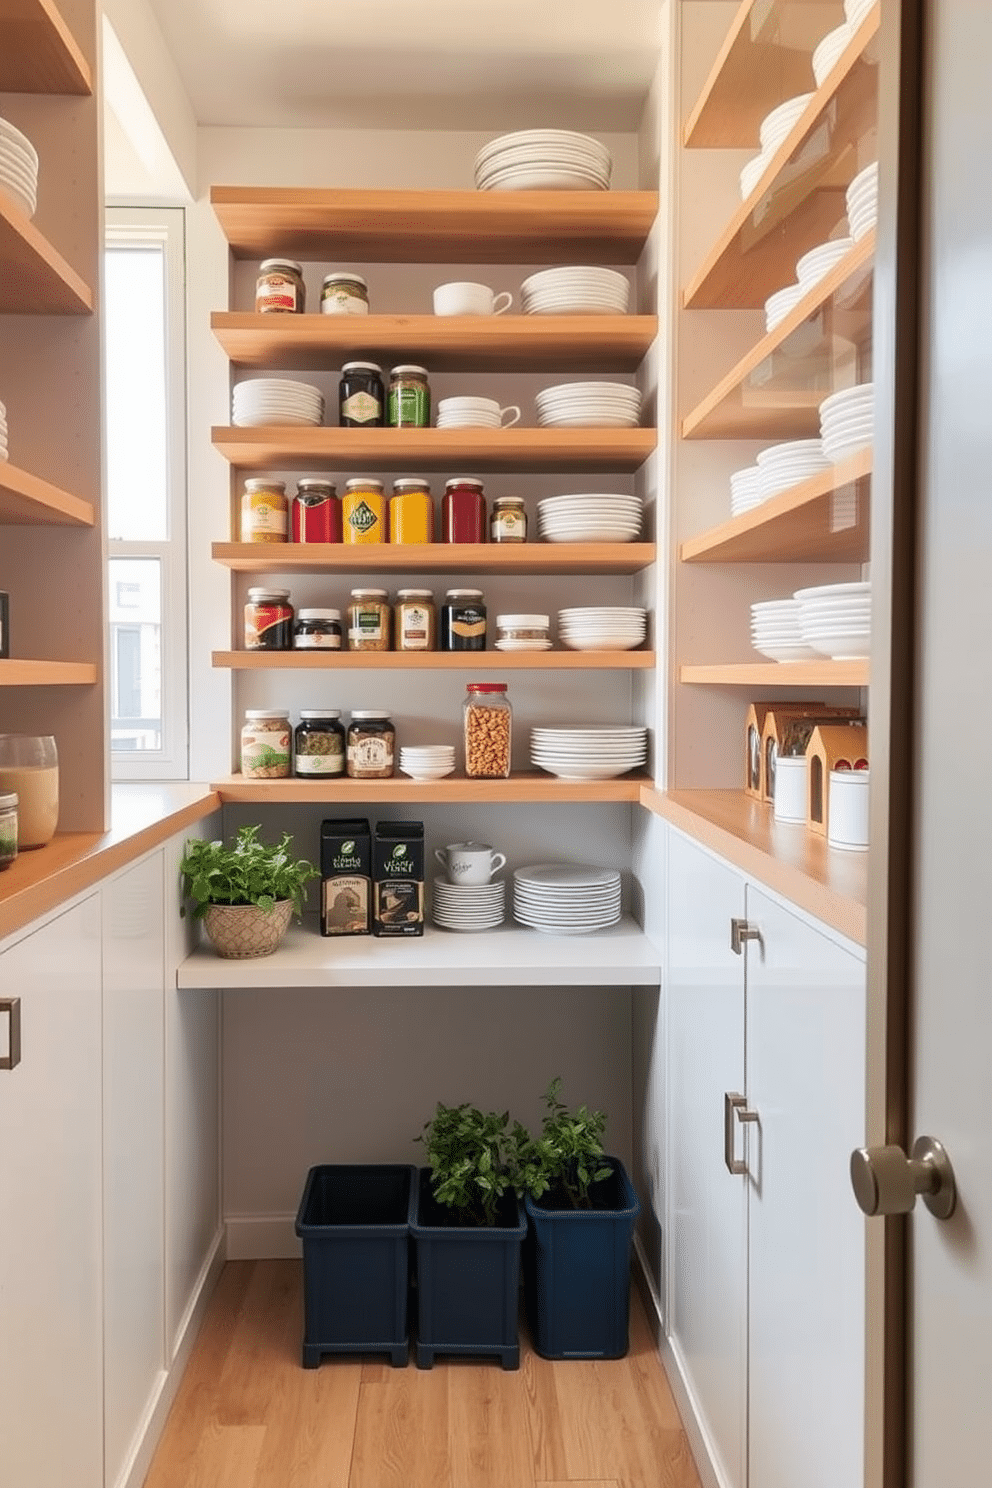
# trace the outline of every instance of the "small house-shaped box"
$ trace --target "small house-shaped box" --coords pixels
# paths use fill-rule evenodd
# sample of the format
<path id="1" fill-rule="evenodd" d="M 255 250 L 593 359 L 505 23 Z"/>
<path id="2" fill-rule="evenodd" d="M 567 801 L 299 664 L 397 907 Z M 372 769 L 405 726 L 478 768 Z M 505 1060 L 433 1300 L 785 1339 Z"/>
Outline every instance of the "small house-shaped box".
<path id="1" fill-rule="evenodd" d="M 765 714 L 761 731 L 760 767 L 761 771 L 761 800 L 769 804 L 774 801 L 775 766 L 779 754 L 803 754 L 813 730 L 818 724 L 856 720 L 860 711 L 855 707 L 832 707 L 819 702 L 791 703 L 769 705 Z"/>
<path id="2" fill-rule="evenodd" d="M 868 745 L 867 728 L 863 723 L 845 724 L 820 723 L 813 730 L 806 749 L 808 763 L 807 830 L 827 836 L 829 824 L 829 780 L 831 771 L 837 769 L 868 769 L 867 751 Z"/>

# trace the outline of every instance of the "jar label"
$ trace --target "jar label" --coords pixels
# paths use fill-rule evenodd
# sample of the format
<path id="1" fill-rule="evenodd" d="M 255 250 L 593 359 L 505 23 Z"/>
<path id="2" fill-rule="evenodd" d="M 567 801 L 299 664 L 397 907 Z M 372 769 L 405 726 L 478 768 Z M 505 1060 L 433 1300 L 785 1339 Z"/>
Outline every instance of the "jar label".
<path id="1" fill-rule="evenodd" d="M 349 743 L 347 753 L 349 773 L 353 774 L 368 771 L 380 771 L 391 770 L 393 765 L 393 752 L 391 743 L 388 737 L 381 735 L 367 735 Z"/>
<path id="2" fill-rule="evenodd" d="M 295 312 L 298 307 L 298 288 L 294 280 L 280 273 L 273 272 L 258 277 L 256 292 L 256 311 L 260 313 L 279 311 Z"/>
<path id="3" fill-rule="evenodd" d="M 352 508 L 348 514 L 347 521 L 350 528 L 355 532 L 361 534 L 367 534 L 381 522 L 378 514 L 365 500 L 360 500 Z"/>
<path id="4" fill-rule="evenodd" d="M 241 762 L 242 774 L 248 778 L 280 778 L 290 775 L 290 729 L 269 730 L 246 727 L 242 730 L 241 743 Z"/>
<path id="5" fill-rule="evenodd" d="M 486 617 L 477 610 L 467 607 L 451 615 L 451 630 L 455 635 L 468 638 L 484 636 L 486 632 Z"/>
<path id="6" fill-rule="evenodd" d="M 368 313 L 368 302 L 350 289 L 339 286 L 332 289 L 325 289 L 322 296 L 321 309 L 324 314 L 363 315 Z"/>
<path id="7" fill-rule="evenodd" d="M 372 423 L 381 417 L 382 410 L 380 401 L 366 391 L 359 391 L 344 400 L 341 405 L 341 415 L 355 423 L 362 424 Z"/>
<path id="8" fill-rule="evenodd" d="M 361 608 L 352 609 L 350 617 L 349 640 L 378 641 L 382 640 L 384 635 L 383 620 L 383 612 L 379 607 Z"/>
<path id="9" fill-rule="evenodd" d="M 282 649 L 288 644 L 294 610 L 289 606 L 281 604 L 248 603 L 245 608 L 245 648 L 250 649 Z"/>
<path id="10" fill-rule="evenodd" d="M 310 632 L 308 633 L 297 633 L 294 637 L 294 649 L 324 649 L 341 650 L 341 635 L 332 633 Z"/>
<path id="11" fill-rule="evenodd" d="M 337 753 L 317 754 L 297 753 L 295 759 L 295 774 L 302 776 L 335 776 L 344 774 L 344 755 L 342 751 Z"/>
<path id="12" fill-rule="evenodd" d="M 391 427 L 428 427 L 430 423 L 430 401 L 428 387 L 423 383 L 411 383 L 402 386 L 390 388 L 388 396 L 388 419 Z"/>
<path id="13" fill-rule="evenodd" d="M 430 646 L 430 613 L 426 607 L 409 604 L 401 610 L 401 628 L 399 642 L 399 650 L 428 650 Z"/>
<path id="14" fill-rule="evenodd" d="M 287 519 L 288 503 L 286 498 L 278 493 L 266 491 L 245 492 L 242 501 L 242 542 L 261 542 L 275 540 L 286 540 L 288 529 Z"/>
<path id="15" fill-rule="evenodd" d="M 510 510 L 495 513 L 493 517 L 494 536 L 499 540 L 514 540 L 523 541 L 525 533 L 525 518 L 522 513 Z"/>

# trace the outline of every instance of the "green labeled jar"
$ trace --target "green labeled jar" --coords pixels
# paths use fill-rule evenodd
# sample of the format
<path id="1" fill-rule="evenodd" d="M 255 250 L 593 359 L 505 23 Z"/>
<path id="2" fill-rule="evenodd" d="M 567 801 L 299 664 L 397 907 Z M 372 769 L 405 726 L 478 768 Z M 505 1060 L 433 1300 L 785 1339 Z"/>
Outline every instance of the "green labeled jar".
<path id="1" fill-rule="evenodd" d="M 431 400 L 427 368 L 405 363 L 391 369 L 387 401 L 388 426 L 393 427 L 407 427 L 428 428 L 431 422 Z"/>

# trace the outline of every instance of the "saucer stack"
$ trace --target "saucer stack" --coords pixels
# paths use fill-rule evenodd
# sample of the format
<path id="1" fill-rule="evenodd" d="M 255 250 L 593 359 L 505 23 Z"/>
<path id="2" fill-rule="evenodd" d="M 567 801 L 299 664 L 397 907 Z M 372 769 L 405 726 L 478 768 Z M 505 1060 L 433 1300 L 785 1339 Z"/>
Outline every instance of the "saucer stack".
<path id="1" fill-rule="evenodd" d="M 8 446 L 7 442 L 8 432 L 5 405 L 0 401 L 0 461 L 6 461 L 8 458 Z"/>
<path id="2" fill-rule="evenodd" d="M 645 764 L 647 756 L 647 729 L 639 726 L 562 726 L 558 727 L 534 727 L 531 738 L 531 763 L 559 778 L 574 781 L 611 779 Z"/>
<path id="3" fill-rule="evenodd" d="M 760 153 L 746 164 L 740 174 L 740 186 L 742 199 L 747 200 L 776 152 L 806 108 L 813 94 L 805 93 L 785 101 L 766 116 L 759 128 Z"/>
<path id="4" fill-rule="evenodd" d="M 755 603 L 751 605 L 751 638 L 754 649 L 761 655 L 778 662 L 791 662 L 818 658 L 819 654 L 804 637 L 801 622 L 801 605 L 796 598 Z"/>
<path id="5" fill-rule="evenodd" d="M 0 194 L 4 195 L 30 219 L 36 211 L 39 161 L 36 150 L 27 137 L 13 125 L 0 117 Z"/>
<path id="6" fill-rule="evenodd" d="M 436 428 L 463 428 L 467 427 L 496 428 L 503 427 L 501 417 L 503 412 L 512 410 L 504 410 L 491 398 L 467 396 L 461 396 L 456 399 L 446 400 L 450 406 L 437 409 Z"/>
<path id="7" fill-rule="evenodd" d="M 505 880 L 497 880 L 484 885 L 455 885 L 441 876 L 433 880 L 432 918 L 436 926 L 453 931 L 478 932 L 496 928 L 503 924 L 505 917 Z"/>
<path id="8" fill-rule="evenodd" d="M 851 236 L 855 241 L 859 240 L 876 225 L 878 212 L 878 162 L 876 161 L 865 168 L 852 180 L 846 191 L 847 213 Z"/>
<path id="9" fill-rule="evenodd" d="M 637 427 L 640 418 L 641 396 L 639 389 L 624 384 L 598 381 L 558 384 L 537 393 L 535 399 L 540 425 L 558 427 Z"/>
<path id="10" fill-rule="evenodd" d="M 797 591 L 794 597 L 799 606 L 801 630 L 805 641 L 818 654 L 836 660 L 862 659 L 869 657 L 871 633 L 871 587 L 868 581 L 853 582 L 818 586 Z"/>
<path id="11" fill-rule="evenodd" d="M 846 236 L 829 240 L 811 249 L 799 259 L 796 268 L 797 280 L 805 292 L 826 275 L 834 265 L 840 261 L 853 246 L 853 238 Z"/>
<path id="12" fill-rule="evenodd" d="M 475 186 L 480 190 L 609 190 L 612 171 L 612 156 L 606 146 L 594 138 L 568 130 L 545 129 L 520 131 L 501 136 L 487 143 L 477 154 L 474 164 Z"/>
<path id="13" fill-rule="evenodd" d="M 641 532 L 643 510 L 641 498 L 631 495 L 590 493 L 549 497 L 538 501 L 538 520 L 541 538 L 549 542 L 629 542 L 637 540 Z"/>
<path id="14" fill-rule="evenodd" d="M 732 515 L 736 516 L 757 506 L 764 500 L 762 481 L 764 473 L 757 464 L 732 472 L 730 478 Z"/>
<path id="15" fill-rule="evenodd" d="M 514 870 L 513 918 L 519 923 L 544 933 L 557 934 L 584 934 L 607 928 L 619 922 L 621 915 L 621 876 L 618 871 L 583 865 L 541 864 Z"/>
<path id="16" fill-rule="evenodd" d="M 441 744 L 437 745 L 400 746 L 399 768 L 405 774 L 416 780 L 433 780 L 442 778 L 453 773 L 455 766 L 455 751 L 452 745 Z"/>
<path id="17" fill-rule="evenodd" d="M 783 490 L 798 484 L 830 466 L 831 462 L 824 454 L 819 439 L 790 441 L 769 447 L 758 453 L 756 462 L 760 475 L 761 500 L 766 500 Z"/>
<path id="18" fill-rule="evenodd" d="M 323 419 L 324 399 L 319 389 L 311 385 L 286 379 L 271 379 L 261 378 L 238 383 L 233 390 L 232 403 L 232 422 L 238 426 L 295 425 L 320 425 Z"/>
<path id="19" fill-rule="evenodd" d="M 612 269 L 593 267 L 559 267 L 541 271 L 530 276 L 521 284 L 521 301 L 524 312 L 530 314 L 626 314 L 629 304 L 630 284 L 624 275 Z"/>
<path id="20" fill-rule="evenodd" d="M 596 650 L 629 650 L 644 642 L 646 631 L 646 612 L 643 608 L 602 606 L 572 608 L 559 610 L 559 637 L 565 647 L 581 651 Z"/>
<path id="21" fill-rule="evenodd" d="M 873 444 L 874 424 L 874 392 L 872 382 L 841 390 L 821 402 L 819 409 L 821 432 L 821 443 L 824 456 L 833 464 Z"/>
<path id="22" fill-rule="evenodd" d="M 771 332 L 788 314 L 805 294 L 807 287 L 797 282 L 774 293 L 764 302 L 766 332 Z"/>

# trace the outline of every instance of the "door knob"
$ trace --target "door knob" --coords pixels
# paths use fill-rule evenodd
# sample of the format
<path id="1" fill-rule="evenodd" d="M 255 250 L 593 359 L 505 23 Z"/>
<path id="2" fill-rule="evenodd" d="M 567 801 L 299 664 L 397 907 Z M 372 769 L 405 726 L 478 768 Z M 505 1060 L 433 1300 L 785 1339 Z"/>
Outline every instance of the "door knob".
<path id="1" fill-rule="evenodd" d="M 928 1209 L 938 1219 L 950 1219 L 956 1204 L 956 1185 L 952 1165 L 942 1145 L 933 1138 L 922 1136 L 915 1142 L 911 1158 L 897 1145 L 857 1149 L 851 1154 L 850 1167 L 852 1185 L 859 1207 L 869 1216 L 909 1213 L 914 1208 L 917 1195 L 921 1195 Z"/>

